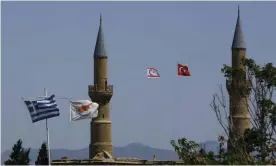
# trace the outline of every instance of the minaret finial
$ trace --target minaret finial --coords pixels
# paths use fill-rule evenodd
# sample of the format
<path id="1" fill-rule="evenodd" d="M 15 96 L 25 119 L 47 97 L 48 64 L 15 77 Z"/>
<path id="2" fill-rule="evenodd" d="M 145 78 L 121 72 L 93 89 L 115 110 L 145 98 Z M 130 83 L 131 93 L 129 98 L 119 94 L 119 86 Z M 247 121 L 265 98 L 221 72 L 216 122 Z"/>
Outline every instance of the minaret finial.
<path id="1" fill-rule="evenodd" d="M 238 4 L 238 19 L 240 16 L 240 8 Z"/>
<path id="2" fill-rule="evenodd" d="M 102 24 L 102 14 L 100 14 L 100 24 Z"/>

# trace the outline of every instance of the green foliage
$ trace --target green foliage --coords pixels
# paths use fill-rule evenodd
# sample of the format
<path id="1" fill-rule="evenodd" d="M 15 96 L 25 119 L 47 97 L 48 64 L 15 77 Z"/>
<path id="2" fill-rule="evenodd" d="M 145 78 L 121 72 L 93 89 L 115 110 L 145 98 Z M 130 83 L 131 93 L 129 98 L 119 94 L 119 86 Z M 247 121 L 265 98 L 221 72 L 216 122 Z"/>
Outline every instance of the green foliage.
<path id="1" fill-rule="evenodd" d="M 171 141 L 171 145 L 173 146 L 179 157 L 184 163 L 196 164 L 200 164 L 200 163 L 197 159 L 197 149 L 199 146 L 200 145 L 193 141 L 187 141 L 187 139 L 186 138 L 182 138 L 182 139 L 177 140 L 178 144 L 173 140 Z"/>
<path id="2" fill-rule="evenodd" d="M 10 155 L 10 159 L 9 159 L 3 163 L 6 165 L 29 165 L 30 160 L 29 156 L 30 148 L 28 149 L 27 150 L 22 147 L 22 141 L 19 139 L 16 144 L 15 143 L 12 149 L 13 150 Z"/>
<path id="3" fill-rule="evenodd" d="M 178 155 L 185 165 L 240 165 L 251 164 L 255 164 L 251 158 L 246 157 L 248 156 L 244 156 L 229 152 L 226 151 L 224 147 L 226 140 L 221 135 L 218 140 L 219 142 L 219 154 L 217 155 L 210 151 L 208 152 L 201 148 L 199 150 L 199 144 L 193 141 L 189 141 L 185 138 L 178 139 L 178 143 L 177 145 L 173 139 L 171 143 Z"/>
<path id="4" fill-rule="evenodd" d="M 35 163 L 37 165 L 49 165 L 48 151 L 47 146 L 45 142 L 42 143 L 44 144 L 42 144 L 38 154 L 37 159 Z"/>
<path id="5" fill-rule="evenodd" d="M 199 144 L 193 141 L 189 141 L 185 138 L 180 138 L 182 139 L 178 139 L 177 144 L 175 140 L 171 140 L 171 145 L 173 146 L 179 157 L 184 163 L 185 164 L 195 165 L 210 164 L 213 162 L 214 164 L 218 164 L 215 161 L 212 153 L 208 153 L 208 156 L 206 153 L 202 148 L 199 150 L 198 150 L 200 146 Z"/>

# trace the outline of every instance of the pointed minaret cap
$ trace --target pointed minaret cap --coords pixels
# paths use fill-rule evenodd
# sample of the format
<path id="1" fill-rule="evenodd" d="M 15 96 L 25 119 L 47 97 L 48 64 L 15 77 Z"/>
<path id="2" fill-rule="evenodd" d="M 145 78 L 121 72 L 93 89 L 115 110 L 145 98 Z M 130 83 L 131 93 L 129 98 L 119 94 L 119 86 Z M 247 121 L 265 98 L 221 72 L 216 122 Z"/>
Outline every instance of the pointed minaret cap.
<path id="1" fill-rule="evenodd" d="M 94 52 L 94 56 L 107 56 L 106 53 L 105 47 L 104 44 L 104 36 L 102 28 L 102 17 L 100 14 L 100 24 L 98 34 L 95 48 Z"/>
<path id="2" fill-rule="evenodd" d="M 241 26 L 240 15 L 240 10 L 238 6 L 238 15 L 235 31 L 232 45 L 232 49 L 237 48 L 241 49 L 245 49 L 246 48 L 243 34 Z"/>

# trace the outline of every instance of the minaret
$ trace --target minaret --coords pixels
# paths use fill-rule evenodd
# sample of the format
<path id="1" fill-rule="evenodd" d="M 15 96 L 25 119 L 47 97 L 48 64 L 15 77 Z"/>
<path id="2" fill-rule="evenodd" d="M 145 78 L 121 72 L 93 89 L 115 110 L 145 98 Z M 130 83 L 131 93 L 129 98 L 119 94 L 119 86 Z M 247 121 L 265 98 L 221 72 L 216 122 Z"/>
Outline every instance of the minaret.
<path id="1" fill-rule="evenodd" d="M 100 24 L 96 44 L 94 52 L 94 85 L 89 85 L 89 96 L 93 102 L 97 102 L 99 104 L 98 113 L 98 117 L 91 120 L 91 137 L 90 142 L 91 140 L 89 151 L 89 158 L 91 159 L 100 152 L 108 152 L 112 157 L 113 153 L 112 139 L 111 132 L 110 107 L 110 101 L 113 94 L 113 86 L 108 84 L 108 73 L 107 75 L 108 67 L 107 61 L 108 59 L 104 42 L 104 37 L 102 27 L 102 18 L 100 15 Z"/>
<path id="2" fill-rule="evenodd" d="M 250 120 L 250 114 L 248 110 L 248 98 L 249 94 L 248 91 L 250 87 L 250 82 L 246 79 L 245 70 L 245 65 L 242 64 L 242 59 L 246 57 L 246 48 L 243 34 L 241 26 L 240 15 L 240 11 L 238 8 L 238 14 L 234 36 L 232 46 L 232 69 L 243 69 L 238 72 L 232 75 L 232 80 L 227 80 L 227 89 L 229 93 L 230 105 L 229 128 L 229 138 L 238 138 L 243 135 L 245 130 L 251 127 Z M 230 143 L 228 148 L 231 146 Z"/>

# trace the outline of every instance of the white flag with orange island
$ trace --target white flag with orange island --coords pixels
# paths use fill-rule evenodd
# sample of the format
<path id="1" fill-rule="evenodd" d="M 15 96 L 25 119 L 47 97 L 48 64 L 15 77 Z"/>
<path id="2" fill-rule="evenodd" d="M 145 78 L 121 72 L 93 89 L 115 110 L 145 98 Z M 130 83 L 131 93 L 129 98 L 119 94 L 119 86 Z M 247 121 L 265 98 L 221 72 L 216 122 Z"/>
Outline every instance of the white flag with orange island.
<path id="1" fill-rule="evenodd" d="M 98 110 L 99 104 L 91 101 L 89 100 L 77 100 L 75 101 L 70 101 L 70 121 L 74 121 L 86 119 L 96 118 L 98 115 Z"/>

